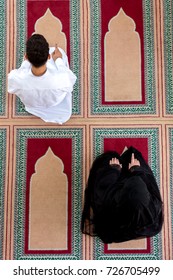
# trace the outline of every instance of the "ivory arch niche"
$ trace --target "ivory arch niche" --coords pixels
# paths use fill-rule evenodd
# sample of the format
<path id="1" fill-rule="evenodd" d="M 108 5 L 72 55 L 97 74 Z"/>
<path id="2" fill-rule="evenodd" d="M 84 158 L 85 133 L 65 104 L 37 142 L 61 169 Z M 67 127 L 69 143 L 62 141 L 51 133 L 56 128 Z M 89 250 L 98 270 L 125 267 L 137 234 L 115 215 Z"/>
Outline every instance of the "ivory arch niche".
<path id="1" fill-rule="evenodd" d="M 55 156 L 50 147 L 49 147 L 45 155 L 38 159 L 35 165 L 35 173 L 32 175 L 30 183 L 30 196 L 29 219 L 29 250 L 63 250 L 67 249 L 68 233 L 68 183 L 66 174 L 63 173 L 64 167 L 62 160 L 56 156 Z"/>
<path id="2" fill-rule="evenodd" d="M 48 8 L 45 14 L 36 21 L 34 28 L 35 32 L 32 34 L 40 34 L 44 36 L 48 42 L 50 47 L 55 47 L 56 42 L 58 45 L 58 47 L 62 48 L 66 53 L 67 51 L 67 41 L 65 33 L 62 32 L 62 24 L 60 20 L 52 14 L 51 10 Z"/>
<path id="3" fill-rule="evenodd" d="M 105 101 L 142 101 L 141 84 L 141 45 L 139 35 L 135 30 L 136 26 L 134 21 L 124 13 L 122 7 L 116 16 L 111 19 L 108 26 L 108 31 L 105 36 L 104 44 L 105 62 Z"/>

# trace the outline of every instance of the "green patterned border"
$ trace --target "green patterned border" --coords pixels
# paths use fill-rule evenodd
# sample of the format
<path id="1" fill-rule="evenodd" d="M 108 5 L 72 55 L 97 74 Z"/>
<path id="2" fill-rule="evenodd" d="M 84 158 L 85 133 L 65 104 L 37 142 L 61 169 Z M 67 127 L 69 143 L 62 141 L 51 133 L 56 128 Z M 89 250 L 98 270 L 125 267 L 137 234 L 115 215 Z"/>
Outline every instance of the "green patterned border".
<path id="1" fill-rule="evenodd" d="M 81 70 L 80 72 L 81 66 L 81 50 L 80 29 L 80 1 L 78 0 L 70 0 L 70 20 L 71 18 L 70 25 L 70 35 L 71 33 L 70 42 L 70 47 L 71 59 L 70 63 L 71 69 L 75 74 L 77 76 L 77 80 L 72 94 L 73 101 L 72 112 L 73 115 L 80 115 L 81 113 Z"/>
<path id="2" fill-rule="evenodd" d="M 81 210 L 82 192 L 82 170 L 83 162 L 82 158 L 83 144 L 82 140 L 83 138 L 83 133 L 82 129 L 29 129 L 18 128 L 17 131 L 17 144 L 16 148 L 17 154 L 16 178 L 15 195 L 15 212 L 14 235 L 14 259 L 19 260 L 57 260 L 55 259 L 64 260 L 80 260 L 82 257 L 82 235 L 80 231 L 80 219 L 82 208 Z M 49 254 L 45 255 L 25 254 L 24 251 L 24 235 L 25 231 L 24 226 L 25 200 L 26 173 L 27 151 L 27 139 L 31 139 L 38 138 L 48 139 L 57 138 L 68 138 L 72 139 L 72 238 L 72 254 L 54 254 L 56 255 Z"/>
<path id="3" fill-rule="evenodd" d="M 171 218 L 172 224 L 171 222 L 172 232 L 172 245 L 173 243 L 173 128 L 169 128 L 169 145 L 170 149 L 169 147 L 170 153 L 169 157 L 170 163 L 170 196 L 171 212 Z M 173 247 L 172 248 L 173 250 Z"/>
<path id="4" fill-rule="evenodd" d="M 75 74 L 77 78 L 72 95 L 72 103 L 73 101 L 72 110 L 72 115 L 81 115 L 81 86 L 80 81 L 81 81 L 80 77 L 81 61 L 80 52 L 81 54 L 80 37 L 80 1 L 76 0 L 69 1 L 70 9 L 70 43 L 71 59 L 70 63 L 71 69 Z M 17 0 L 17 45 L 16 50 L 17 64 L 18 68 L 21 64 L 25 50 L 25 44 L 27 36 L 27 0 Z M 15 112 L 16 116 L 30 116 L 30 114 L 24 110 L 24 106 L 18 97 L 16 97 Z"/>
<path id="5" fill-rule="evenodd" d="M 173 32 L 172 28 L 173 24 L 173 1 L 171 0 L 165 0 L 164 2 L 163 0 L 164 8 L 164 49 L 165 69 L 165 75 L 166 85 L 165 83 L 166 89 L 166 113 L 169 114 L 173 114 Z"/>
<path id="6" fill-rule="evenodd" d="M 0 259 L 3 259 L 3 246 L 4 228 L 4 201 L 5 183 L 5 179 L 6 161 L 6 144 L 5 146 L 6 140 L 6 129 L 2 129 L 1 127 L 0 132 L 0 148 L 1 146 L 0 155 Z"/>
<path id="7" fill-rule="evenodd" d="M 94 158 L 102 153 L 104 149 L 104 138 L 139 138 L 139 142 L 141 138 L 147 138 L 149 147 L 148 148 L 148 162 L 152 169 L 159 186 L 160 184 L 160 171 L 159 148 L 159 128 L 129 128 L 125 129 L 121 128 L 104 129 L 96 128 L 93 130 L 94 144 L 94 150 L 93 152 Z M 97 238 L 95 239 L 94 244 L 94 258 L 98 260 L 153 260 L 157 260 L 162 259 L 162 248 L 161 235 L 159 234 L 152 238 L 152 254 L 104 254 L 104 244 Z"/>
<path id="8" fill-rule="evenodd" d="M 0 116 L 4 116 L 5 114 L 6 93 L 7 90 L 6 85 L 6 39 L 7 41 L 6 34 L 6 28 L 7 24 L 6 13 L 6 1 L 1 1 L 0 10 L 0 50 Z"/>
<path id="9" fill-rule="evenodd" d="M 102 90 L 100 80 L 101 82 L 101 71 L 100 73 L 101 65 L 101 55 L 100 50 L 101 32 L 100 28 L 101 18 L 101 5 L 99 0 L 90 0 L 91 16 L 90 22 L 91 28 L 91 90 L 91 111 L 93 115 L 108 114 L 118 114 L 122 115 L 127 114 L 156 114 L 156 100 L 155 77 L 155 66 L 154 43 L 154 37 L 153 8 L 153 2 L 149 0 L 143 0 L 144 22 L 144 38 L 145 64 L 145 73 L 146 79 L 145 83 L 146 91 L 146 104 L 140 105 L 102 105 L 101 102 L 101 94 Z"/>

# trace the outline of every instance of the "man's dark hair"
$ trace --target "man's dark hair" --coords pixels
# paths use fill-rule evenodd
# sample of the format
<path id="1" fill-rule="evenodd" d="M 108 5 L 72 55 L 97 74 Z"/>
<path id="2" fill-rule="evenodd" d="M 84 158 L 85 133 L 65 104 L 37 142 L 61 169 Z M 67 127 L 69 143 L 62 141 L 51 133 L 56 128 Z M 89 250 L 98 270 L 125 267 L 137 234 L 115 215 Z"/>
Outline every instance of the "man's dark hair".
<path id="1" fill-rule="evenodd" d="M 49 52 L 49 45 L 45 38 L 42 35 L 38 34 L 34 34 L 27 40 L 26 45 L 26 54 L 29 61 L 32 65 L 38 68 L 38 67 L 43 66 L 46 62 L 48 58 Z"/>

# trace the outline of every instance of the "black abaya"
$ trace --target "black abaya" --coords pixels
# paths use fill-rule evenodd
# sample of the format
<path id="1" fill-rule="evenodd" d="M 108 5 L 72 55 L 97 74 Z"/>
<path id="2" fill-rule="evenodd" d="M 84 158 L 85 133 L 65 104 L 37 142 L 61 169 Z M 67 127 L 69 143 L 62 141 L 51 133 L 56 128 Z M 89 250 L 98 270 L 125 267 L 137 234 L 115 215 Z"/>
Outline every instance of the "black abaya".
<path id="1" fill-rule="evenodd" d="M 163 220 L 162 203 L 159 189 L 153 174 L 150 168 L 139 151 L 132 147 L 131 147 L 121 156 L 115 152 L 107 152 L 96 158 L 91 168 L 85 193 L 84 209 L 82 214 L 81 229 L 83 233 L 93 236 L 98 236 L 104 243 L 121 242 L 133 239 L 153 236 L 159 233 L 162 227 Z M 134 153 L 135 158 L 140 161 L 140 166 L 134 166 L 128 169 L 132 153 Z M 111 166 L 109 162 L 114 156 L 122 163 L 122 170 L 118 164 Z"/>

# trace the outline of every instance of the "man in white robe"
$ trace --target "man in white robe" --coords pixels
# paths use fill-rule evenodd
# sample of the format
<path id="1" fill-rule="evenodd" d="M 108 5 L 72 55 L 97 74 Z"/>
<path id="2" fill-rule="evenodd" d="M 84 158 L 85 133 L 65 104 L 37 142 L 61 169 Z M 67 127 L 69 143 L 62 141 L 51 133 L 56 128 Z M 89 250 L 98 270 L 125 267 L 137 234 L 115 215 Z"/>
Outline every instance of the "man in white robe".
<path id="1" fill-rule="evenodd" d="M 20 68 L 12 70 L 8 75 L 8 92 L 18 96 L 25 106 L 25 110 L 34 115 L 38 116 L 46 122 L 53 122 L 61 124 L 65 123 L 71 117 L 72 111 L 72 95 L 73 87 L 76 81 L 76 77 L 73 72 L 69 68 L 68 59 L 64 51 L 56 46 L 55 48 L 50 48 L 46 40 L 42 35 L 34 34 L 28 40 L 26 44 L 26 52 L 24 60 L 22 63 Z"/>

